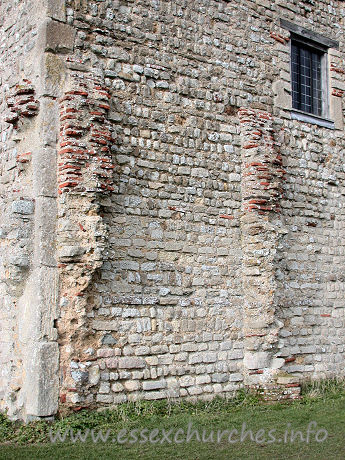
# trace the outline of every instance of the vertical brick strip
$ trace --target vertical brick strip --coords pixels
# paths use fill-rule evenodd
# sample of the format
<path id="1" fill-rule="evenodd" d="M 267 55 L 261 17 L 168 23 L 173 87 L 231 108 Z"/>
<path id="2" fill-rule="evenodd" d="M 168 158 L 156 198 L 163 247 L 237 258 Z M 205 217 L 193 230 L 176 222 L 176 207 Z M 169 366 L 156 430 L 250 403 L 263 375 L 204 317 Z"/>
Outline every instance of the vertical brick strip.
<path id="1" fill-rule="evenodd" d="M 284 178 L 285 172 L 282 166 L 282 158 L 279 152 L 279 147 L 275 139 L 273 116 L 265 111 L 241 108 L 238 113 L 241 139 L 242 179 L 241 187 L 242 199 L 242 214 L 241 223 L 243 258 L 244 325 L 244 367 L 245 383 L 249 386 L 265 387 L 273 383 L 275 372 L 272 366 L 278 351 L 278 335 L 282 324 L 277 317 L 277 308 L 275 298 L 276 288 L 276 257 L 282 224 L 280 212 L 280 202 L 283 191 L 282 185 Z M 275 363 L 281 363 L 276 358 Z"/>
<path id="2" fill-rule="evenodd" d="M 64 307 L 58 323 L 60 350 L 60 365 L 63 376 L 61 388 L 61 404 L 79 404 L 80 398 L 87 390 L 82 379 L 76 383 L 74 378 L 76 374 L 75 367 L 79 361 L 87 336 L 89 345 L 97 337 L 90 337 L 87 313 L 90 306 L 88 291 L 96 271 L 103 265 L 103 252 L 106 246 L 108 232 L 100 208 L 102 200 L 113 191 L 113 164 L 111 152 L 112 138 L 112 128 L 108 118 L 110 94 L 101 78 L 92 73 L 76 72 L 70 76 L 72 83 L 59 102 L 60 116 L 59 150 L 58 159 L 58 182 L 59 206 L 61 211 L 60 228 L 58 232 L 58 252 L 60 284 Z M 63 231 L 67 224 L 69 231 Z"/>
<path id="3" fill-rule="evenodd" d="M 68 91 L 60 101 L 60 144 L 58 170 L 58 182 L 59 194 L 73 190 L 77 192 L 104 192 L 113 190 L 112 181 L 112 171 L 113 167 L 110 149 L 112 137 L 110 125 L 107 119 L 107 115 L 110 108 L 109 103 L 110 94 L 97 77 L 91 76 L 86 77 L 77 73 L 73 75 L 75 84 L 73 90 Z"/>

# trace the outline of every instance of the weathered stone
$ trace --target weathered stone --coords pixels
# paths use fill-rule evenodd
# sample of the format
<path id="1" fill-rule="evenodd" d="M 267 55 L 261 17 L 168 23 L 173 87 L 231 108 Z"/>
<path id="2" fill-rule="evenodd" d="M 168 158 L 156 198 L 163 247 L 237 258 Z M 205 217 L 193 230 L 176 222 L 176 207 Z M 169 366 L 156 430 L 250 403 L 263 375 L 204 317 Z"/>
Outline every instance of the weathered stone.
<path id="1" fill-rule="evenodd" d="M 156 380 L 158 381 L 152 380 L 154 381 L 143 381 L 143 390 L 154 390 L 161 389 L 166 387 L 166 382 L 163 380 Z"/>
<path id="2" fill-rule="evenodd" d="M 124 388 L 128 391 L 136 391 L 140 389 L 140 382 L 136 380 L 132 380 L 124 382 Z"/>
<path id="3" fill-rule="evenodd" d="M 284 375 L 278 375 L 277 379 L 277 383 L 280 384 L 285 385 L 299 383 L 300 380 L 298 376 L 286 374 Z"/>
<path id="4" fill-rule="evenodd" d="M 33 201 L 29 200 L 21 200 L 17 201 L 12 202 L 12 212 L 15 213 L 24 215 L 28 215 L 33 214 L 34 210 L 34 205 Z"/>
<path id="5" fill-rule="evenodd" d="M 145 367 L 145 360 L 140 358 L 132 357 L 125 357 L 127 358 L 121 357 L 123 358 L 119 358 L 119 362 L 118 367 L 121 368 L 129 369 L 134 368 L 141 368 Z"/>
<path id="6" fill-rule="evenodd" d="M 28 374 L 26 393 L 27 400 L 26 403 L 26 413 L 29 415 L 45 417 L 55 414 L 57 410 L 58 384 L 58 350 L 57 343 L 44 343 L 40 342 L 35 344 L 32 350 L 31 359 L 26 370 Z"/>
<path id="7" fill-rule="evenodd" d="M 111 334 L 105 334 L 102 339 L 102 344 L 105 345 L 114 345 L 118 342 L 117 341 Z"/>
<path id="8" fill-rule="evenodd" d="M 118 359 L 114 358 L 108 358 L 110 359 L 106 359 L 106 364 L 107 368 L 114 369 L 118 367 L 118 363 L 119 363 Z"/>
<path id="9" fill-rule="evenodd" d="M 269 353 L 265 352 L 246 352 L 244 355 L 244 359 L 243 361 L 245 366 L 249 369 L 261 369 L 269 367 L 270 357 Z"/>
<path id="10" fill-rule="evenodd" d="M 55 20 L 48 20 L 46 23 L 44 32 L 45 46 L 45 51 L 51 51 L 57 53 L 65 53 L 73 51 L 76 32 L 74 28 L 67 24 L 65 24 Z"/>
<path id="11" fill-rule="evenodd" d="M 60 260 L 61 260 L 68 259 L 66 260 L 72 259 L 79 258 L 85 253 L 85 249 L 79 246 L 64 246 L 59 249 L 58 256 Z"/>
<path id="12" fill-rule="evenodd" d="M 124 387 L 121 383 L 115 383 L 111 385 L 111 390 L 114 392 L 119 392 L 123 391 Z"/>
<path id="13" fill-rule="evenodd" d="M 64 0 L 46 0 L 47 4 L 47 14 L 53 19 L 55 19 L 59 21 L 65 21 L 66 19 L 66 15 L 65 4 Z"/>
<path id="14" fill-rule="evenodd" d="M 118 322 L 116 321 L 109 321 L 96 320 L 92 321 L 92 328 L 96 330 L 107 331 L 116 331 L 118 328 Z"/>
<path id="15" fill-rule="evenodd" d="M 100 370 L 98 365 L 94 365 L 96 366 L 91 366 L 89 370 L 89 382 L 91 386 L 97 385 L 100 379 Z"/>

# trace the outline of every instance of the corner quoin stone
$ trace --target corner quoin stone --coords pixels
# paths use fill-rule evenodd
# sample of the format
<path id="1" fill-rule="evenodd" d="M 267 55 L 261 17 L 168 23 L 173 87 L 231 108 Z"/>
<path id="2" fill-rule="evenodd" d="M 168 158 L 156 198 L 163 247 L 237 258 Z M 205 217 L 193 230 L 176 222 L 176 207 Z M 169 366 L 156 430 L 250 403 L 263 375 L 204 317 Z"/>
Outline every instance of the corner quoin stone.
<path id="1" fill-rule="evenodd" d="M 64 22 L 66 19 L 66 11 L 65 0 L 46 0 L 47 4 L 47 15 L 53 19 Z"/>
<path id="2" fill-rule="evenodd" d="M 72 26 L 51 19 L 46 22 L 45 29 L 45 51 L 49 51 L 55 53 L 67 53 L 73 51 L 76 31 Z"/>
<path id="3" fill-rule="evenodd" d="M 50 416 L 56 413 L 58 406 L 58 377 L 59 373 L 58 346 L 56 342 L 41 343 L 33 344 L 31 359 L 28 363 L 28 368 L 25 370 L 28 375 L 27 381 L 26 404 L 26 412 L 28 416 L 32 415 L 40 417 Z"/>

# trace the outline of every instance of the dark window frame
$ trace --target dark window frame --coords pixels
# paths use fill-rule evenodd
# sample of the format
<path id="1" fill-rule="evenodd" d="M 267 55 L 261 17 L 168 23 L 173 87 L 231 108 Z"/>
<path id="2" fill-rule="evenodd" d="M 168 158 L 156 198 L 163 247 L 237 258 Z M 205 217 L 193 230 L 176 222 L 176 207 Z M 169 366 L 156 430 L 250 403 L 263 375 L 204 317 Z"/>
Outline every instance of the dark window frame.
<path id="1" fill-rule="evenodd" d="M 306 28 L 298 24 L 294 23 L 280 17 L 280 26 L 284 29 L 290 31 L 291 38 L 319 50 L 323 53 L 322 62 L 321 76 L 323 88 L 322 95 L 323 108 L 322 109 L 322 115 L 320 116 L 315 115 L 295 109 L 290 106 L 290 110 L 291 118 L 300 121 L 314 124 L 331 129 L 335 129 L 335 123 L 330 118 L 330 98 L 328 64 L 328 51 L 330 48 L 335 49 L 339 49 L 339 42 L 333 39 Z M 290 58 L 291 56 L 291 39 L 290 41 Z M 292 78 L 290 68 L 290 79 Z"/>
<path id="2" fill-rule="evenodd" d="M 327 51 L 328 47 L 292 33 L 291 36 L 291 50 L 290 54 L 291 62 L 291 71 L 292 109 L 313 116 L 324 118 L 328 118 L 329 112 L 328 78 Z"/>
<path id="3" fill-rule="evenodd" d="M 326 51 L 313 46 L 309 43 L 307 44 L 297 38 L 292 37 L 291 42 L 291 80 L 292 102 L 292 108 L 299 111 L 320 117 L 325 116 L 327 106 L 326 99 L 327 87 L 324 75 L 324 59 Z"/>

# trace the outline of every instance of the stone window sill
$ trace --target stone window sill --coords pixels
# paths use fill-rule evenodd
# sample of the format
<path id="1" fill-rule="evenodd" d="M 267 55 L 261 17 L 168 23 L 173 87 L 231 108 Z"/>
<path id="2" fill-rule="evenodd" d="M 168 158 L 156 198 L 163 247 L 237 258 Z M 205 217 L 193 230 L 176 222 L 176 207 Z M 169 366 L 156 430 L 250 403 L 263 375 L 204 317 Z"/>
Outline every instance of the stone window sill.
<path id="1" fill-rule="evenodd" d="M 326 118 L 321 117 L 317 116 L 297 110 L 294 109 L 290 111 L 291 117 L 292 119 L 297 120 L 304 122 L 313 124 L 331 129 L 335 129 L 335 125 L 333 121 Z"/>

